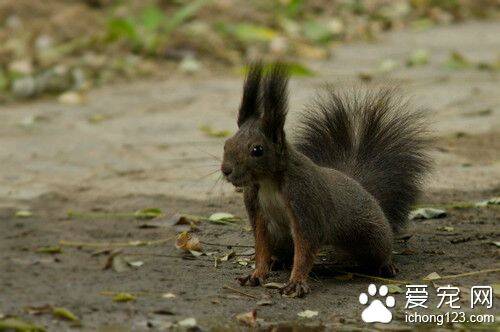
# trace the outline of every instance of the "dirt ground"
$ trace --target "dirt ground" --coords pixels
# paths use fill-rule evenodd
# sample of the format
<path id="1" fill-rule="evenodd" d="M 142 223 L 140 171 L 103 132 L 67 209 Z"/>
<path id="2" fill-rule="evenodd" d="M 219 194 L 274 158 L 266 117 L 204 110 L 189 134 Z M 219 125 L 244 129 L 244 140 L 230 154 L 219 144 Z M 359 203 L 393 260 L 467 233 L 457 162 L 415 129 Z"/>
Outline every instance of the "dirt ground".
<path id="1" fill-rule="evenodd" d="M 321 256 L 311 278 L 312 293 L 304 299 L 282 298 L 274 289 L 239 287 L 233 279 L 251 270 L 237 261 L 249 256 L 253 237 L 244 222 L 221 226 L 202 221 L 194 234 L 202 240 L 204 252 L 221 256 L 235 249 L 236 257 L 215 265 L 213 255 L 194 258 L 182 254 L 173 246 L 178 229 L 163 221 L 178 213 L 206 216 L 221 211 L 245 217 L 241 195 L 228 185 L 217 180 L 218 157 L 222 152 L 223 139 L 209 137 L 198 128 L 202 125 L 235 131 L 235 113 L 240 97 L 241 77 L 222 73 L 215 76 L 186 80 L 151 81 L 108 87 L 90 93 L 84 105 L 68 106 L 48 100 L 3 107 L 0 113 L 0 315 L 14 315 L 56 331 L 69 329 L 115 331 L 162 329 L 192 316 L 202 329 L 239 327 L 234 315 L 256 309 L 264 327 L 271 325 L 337 329 L 372 328 L 412 329 L 403 320 L 405 294 L 396 294 L 395 320 L 387 327 L 361 324 L 358 297 L 373 280 L 357 276 L 343 281 L 340 267 L 332 267 L 330 256 Z M 395 260 L 401 271 L 397 277 L 401 284 L 422 283 L 421 278 L 433 272 L 445 276 L 498 268 L 500 232 L 498 207 L 476 208 L 474 202 L 500 196 L 500 84 L 498 73 L 471 69 L 452 71 L 441 66 L 453 49 L 476 61 L 493 61 L 500 53 L 500 22 L 471 23 L 437 28 L 422 32 L 399 32 L 383 36 L 381 42 L 353 44 L 339 47 L 330 61 L 310 64 L 320 75 L 314 78 L 292 79 L 292 108 L 287 130 L 292 133 L 295 116 L 325 80 L 340 85 L 356 83 L 358 73 L 374 69 L 384 59 L 390 58 L 401 63 L 417 48 L 427 48 L 432 56 L 428 65 L 409 68 L 402 66 L 383 76 L 375 76 L 373 84 L 384 84 L 390 81 L 412 96 L 414 103 L 428 108 L 436 140 L 432 153 L 435 160 L 435 171 L 428 179 L 421 205 L 444 207 L 448 213 L 446 218 L 414 222 L 411 237 L 397 242 Z M 471 286 L 499 284 L 499 272 L 437 280 L 430 285 L 431 305 L 426 313 L 435 312 L 434 286 L 451 284 L 462 288 L 462 309 L 470 312 L 467 291 Z M 101 249 L 120 247 L 117 243 L 125 243 L 119 256 L 144 265 L 118 272 L 114 268 L 103 270 L 110 255 Z M 33 315 L 33 309 L 47 304 L 68 309 L 81 319 L 82 326 L 78 327 L 47 314 Z M 156 228 L 133 217 L 133 211 L 149 207 L 161 208 L 165 215 Z M 137 296 L 134 302 L 118 303 L 111 298 L 121 291 Z M 40 247 L 61 245 L 62 252 L 54 254 L 36 252 Z M 307 309 L 317 311 L 319 316 L 309 319 L 298 318 L 297 313 Z M 276 271 L 269 281 L 285 282 L 289 271 Z M 500 316 L 498 297 L 492 309 L 472 310 Z M 481 326 L 447 323 L 446 328 L 465 329 Z M 32 216 L 21 218 L 14 216 L 21 210 L 31 210 Z M 80 246 L 62 246 L 59 241 L 82 242 Z M 136 241 L 157 241 L 144 246 L 132 246 Z M 257 305 L 264 298 L 273 304 L 266 306 Z M 175 294 L 174 298 L 162 297 L 168 293 Z M 494 331 L 494 325 L 481 327 Z"/>

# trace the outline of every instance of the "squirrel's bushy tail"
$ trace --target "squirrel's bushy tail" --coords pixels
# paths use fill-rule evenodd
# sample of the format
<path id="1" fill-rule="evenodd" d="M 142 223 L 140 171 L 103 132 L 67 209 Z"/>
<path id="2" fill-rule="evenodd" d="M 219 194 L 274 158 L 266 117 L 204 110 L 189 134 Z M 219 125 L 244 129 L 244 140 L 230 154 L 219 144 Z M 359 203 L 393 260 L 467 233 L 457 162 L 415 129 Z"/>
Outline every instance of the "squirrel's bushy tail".
<path id="1" fill-rule="evenodd" d="M 341 171 L 360 182 L 363 187 L 377 199 L 394 230 L 398 231 L 406 223 L 411 205 L 415 203 L 419 193 L 423 176 L 430 168 L 430 160 L 427 154 L 428 141 L 423 112 L 411 109 L 410 105 L 400 97 L 395 89 L 381 89 L 373 92 L 346 92 L 339 94 L 330 90 L 327 96 L 320 99 L 304 113 L 295 143 L 296 148 L 320 166 L 333 168 Z"/>

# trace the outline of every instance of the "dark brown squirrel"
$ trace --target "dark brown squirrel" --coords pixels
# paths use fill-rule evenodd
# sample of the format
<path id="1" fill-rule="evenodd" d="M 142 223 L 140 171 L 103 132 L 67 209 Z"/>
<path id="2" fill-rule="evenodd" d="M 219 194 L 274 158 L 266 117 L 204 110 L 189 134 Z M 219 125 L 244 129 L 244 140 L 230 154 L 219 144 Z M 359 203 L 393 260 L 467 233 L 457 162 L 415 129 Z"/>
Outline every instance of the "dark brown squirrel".
<path id="1" fill-rule="evenodd" d="M 280 291 L 286 296 L 301 297 L 308 293 L 307 277 L 313 266 L 315 258 L 322 245 L 330 245 L 370 270 L 385 276 L 394 276 L 397 271 L 392 258 L 393 234 L 404 228 L 410 207 L 415 202 L 420 191 L 423 175 L 429 170 L 430 160 L 426 152 L 428 145 L 425 122 L 421 111 L 415 111 L 391 88 L 364 93 L 338 94 L 330 88 L 325 97 L 316 101 L 303 115 L 296 130 L 293 142 L 287 140 L 284 129 L 288 105 L 288 71 L 285 65 L 278 63 L 264 70 L 262 64 L 252 64 L 246 78 L 237 123 L 240 129 L 225 142 L 223 160 L 221 170 L 227 180 L 235 186 L 244 188 L 244 201 L 255 239 L 255 269 L 252 274 L 238 279 L 240 284 L 261 285 L 270 271 L 273 258 L 293 261 L 293 267 L 289 281 Z"/>

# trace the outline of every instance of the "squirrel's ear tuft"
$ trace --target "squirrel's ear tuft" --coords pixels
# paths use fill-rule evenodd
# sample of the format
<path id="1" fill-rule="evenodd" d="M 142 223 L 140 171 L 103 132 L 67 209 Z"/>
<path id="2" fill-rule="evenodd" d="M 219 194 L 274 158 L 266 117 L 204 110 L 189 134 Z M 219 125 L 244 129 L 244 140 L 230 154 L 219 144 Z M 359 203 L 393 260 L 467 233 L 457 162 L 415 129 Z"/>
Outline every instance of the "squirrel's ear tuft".
<path id="1" fill-rule="evenodd" d="M 260 117 L 260 98 L 261 100 L 260 91 L 260 84 L 261 84 L 263 68 L 261 62 L 257 62 L 250 65 L 244 84 L 242 101 L 239 110 L 237 123 L 240 127 L 249 117 Z"/>
<path id="2" fill-rule="evenodd" d="M 289 75 L 287 65 L 280 63 L 275 63 L 269 70 L 265 78 L 263 88 L 263 98 L 264 112 L 262 118 L 262 126 L 265 134 L 275 143 L 283 143 L 284 139 L 284 125 L 288 108 L 288 85 Z"/>

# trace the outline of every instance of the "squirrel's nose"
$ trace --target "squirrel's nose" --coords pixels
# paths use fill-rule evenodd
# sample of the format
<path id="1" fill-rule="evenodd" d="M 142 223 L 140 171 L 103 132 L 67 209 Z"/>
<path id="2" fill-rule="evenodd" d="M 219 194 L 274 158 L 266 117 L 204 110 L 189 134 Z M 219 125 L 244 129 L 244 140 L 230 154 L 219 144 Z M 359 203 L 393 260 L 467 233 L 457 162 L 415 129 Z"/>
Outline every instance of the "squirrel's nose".
<path id="1" fill-rule="evenodd" d="M 221 168 L 222 173 L 226 176 L 229 176 L 232 172 L 232 168 L 230 166 L 222 165 Z"/>

